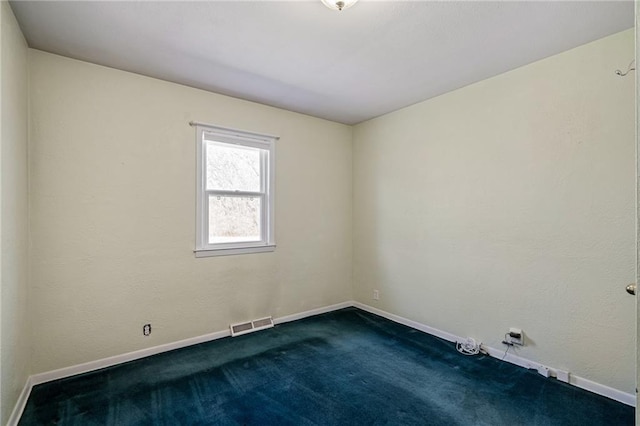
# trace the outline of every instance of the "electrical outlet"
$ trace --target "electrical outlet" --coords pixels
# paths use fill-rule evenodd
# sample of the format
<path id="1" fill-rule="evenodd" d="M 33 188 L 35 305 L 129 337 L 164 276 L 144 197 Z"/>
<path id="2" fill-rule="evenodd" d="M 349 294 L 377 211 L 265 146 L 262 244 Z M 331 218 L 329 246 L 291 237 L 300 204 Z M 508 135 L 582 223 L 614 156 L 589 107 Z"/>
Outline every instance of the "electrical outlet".
<path id="1" fill-rule="evenodd" d="M 505 336 L 505 342 L 508 344 L 515 345 L 524 346 L 524 335 L 521 329 L 517 328 L 511 327 L 508 332 Z"/>
<path id="2" fill-rule="evenodd" d="M 143 335 L 145 336 L 149 336 L 151 333 L 151 324 L 145 324 L 143 327 Z"/>
<path id="3" fill-rule="evenodd" d="M 375 289 L 373 291 L 373 300 L 379 300 L 379 290 Z"/>

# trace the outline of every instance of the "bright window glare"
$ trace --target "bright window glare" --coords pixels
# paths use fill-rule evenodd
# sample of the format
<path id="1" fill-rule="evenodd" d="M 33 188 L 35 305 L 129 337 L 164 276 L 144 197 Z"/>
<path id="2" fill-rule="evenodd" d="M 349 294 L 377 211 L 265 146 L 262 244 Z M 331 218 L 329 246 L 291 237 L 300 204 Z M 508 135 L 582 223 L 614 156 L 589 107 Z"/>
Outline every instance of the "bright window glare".
<path id="1" fill-rule="evenodd" d="M 260 179 L 260 150 L 256 148 L 223 144 L 207 141 L 206 146 L 206 190 L 218 190 L 260 192 L 261 188 Z"/>
<path id="2" fill-rule="evenodd" d="M 209 198 L 209 234 L 208 239 L 210 244 L 237 242 L 249 242 L 261 240 L 261 231 L 260 227 L 261 219 L 261 201 L 260 197 L 243 197 L 212 195 Z"/>

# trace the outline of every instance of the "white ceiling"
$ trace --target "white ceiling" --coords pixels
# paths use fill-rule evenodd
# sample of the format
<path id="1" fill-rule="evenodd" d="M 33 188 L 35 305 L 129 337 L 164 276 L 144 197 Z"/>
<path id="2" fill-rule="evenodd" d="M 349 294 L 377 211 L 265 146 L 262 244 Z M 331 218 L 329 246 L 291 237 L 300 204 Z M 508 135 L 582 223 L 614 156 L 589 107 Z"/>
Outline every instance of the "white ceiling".
<path id="1" fill-rule="evenodd" d="M 343 13 L 328 9 L 319 1 L 251 1 L 169 2 L 163 1 L 111 2 L 25 1 L 10 2 L 30 47 L 86 61 L 349 124 L 357 123 L 467 85 L 634 26 L 633 1 L 506 2 L 464 1 L 361 1 Z M 613 70 L 628 64 L 611 64 Z"/>

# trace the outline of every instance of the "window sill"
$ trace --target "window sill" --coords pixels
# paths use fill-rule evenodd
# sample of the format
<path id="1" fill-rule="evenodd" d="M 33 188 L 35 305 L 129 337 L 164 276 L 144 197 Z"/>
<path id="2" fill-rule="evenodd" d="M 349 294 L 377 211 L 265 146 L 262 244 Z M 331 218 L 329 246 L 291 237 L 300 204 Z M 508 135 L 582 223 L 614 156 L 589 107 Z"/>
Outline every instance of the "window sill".
<path id="1" fill-rule="evenodd" d="M 202 249 L 194 250 L 195 256 L 197 258 L 207 257 L 222 256 L 245 254 L 268 252 L 273 252 L 277 246 L 273 245 L 269 245 L 267 246 L 250 247 L 236 248 L 214 249 Z"/>

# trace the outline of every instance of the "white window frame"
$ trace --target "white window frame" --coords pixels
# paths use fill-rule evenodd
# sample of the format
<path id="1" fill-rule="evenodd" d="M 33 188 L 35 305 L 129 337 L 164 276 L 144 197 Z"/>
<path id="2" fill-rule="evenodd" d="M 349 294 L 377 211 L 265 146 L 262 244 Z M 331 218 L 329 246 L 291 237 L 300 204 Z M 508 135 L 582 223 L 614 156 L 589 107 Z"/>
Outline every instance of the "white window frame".
<path id="1" fill-rule="evenodd" d="M 195 253 L 196 257 L 204 257 L 243 254 L 274 251 L 276 246 L 274 235 L 274 211 L 275 207 L 274 196 L 275 172 L 275 143 L 278 137 L 222 127 L 197 123 L 190 123 L 196 127 L 197 141 L 197 168 L 196 243 Z M 205 145 L 207 141 L 257 148 L 261 149 L 261 192 L 206 190 L 206 164 Z M 208 199 L 210 195 L 257 197 L 262 199 L 261 206 L 261 241 L 236 242 L 210 244 L 208 236 L 209 217 L 208 212 L 209 206 Z"/>

